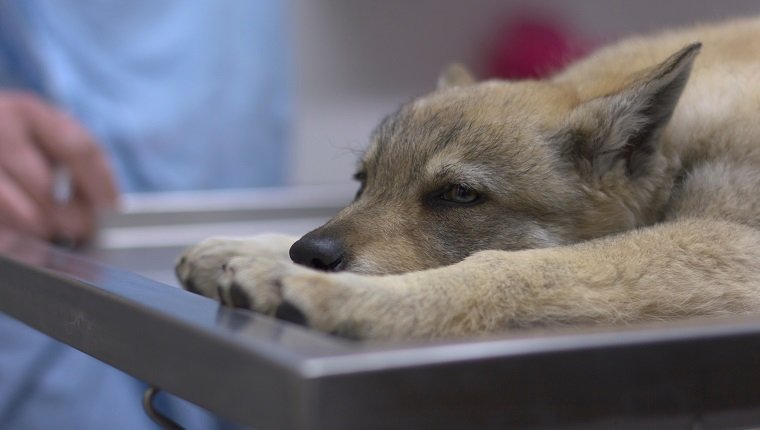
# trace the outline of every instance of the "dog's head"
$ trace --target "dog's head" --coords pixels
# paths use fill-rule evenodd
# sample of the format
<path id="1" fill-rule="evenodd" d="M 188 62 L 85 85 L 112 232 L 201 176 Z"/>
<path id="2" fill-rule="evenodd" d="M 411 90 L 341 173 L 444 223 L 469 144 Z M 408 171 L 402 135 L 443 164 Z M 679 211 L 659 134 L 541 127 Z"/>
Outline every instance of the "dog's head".
<path id="1" fill-rule="evenodd" d="M 699 44 L 683 49 L 655 67 L 620 79 L 613 92 L 591 95 L 570 82 L 556 81 L 486 82 L 475 84 L 461 68 L 454 68 L 445 73 L 436 92 L 406 104 L 379 124 L 355 176 L 361 185 L 354 202 L 325 224 L 297 241 L 289 251 L 294 262 L 325 270 L 346 270 L 367 273 L 397 273 L 435 267 L 460 261 L 476 251 L 490 249 L 515 250 L 570 244 L 656 222 L 673 184 L 673 169 L 660 138 L 688 78 Z"/>

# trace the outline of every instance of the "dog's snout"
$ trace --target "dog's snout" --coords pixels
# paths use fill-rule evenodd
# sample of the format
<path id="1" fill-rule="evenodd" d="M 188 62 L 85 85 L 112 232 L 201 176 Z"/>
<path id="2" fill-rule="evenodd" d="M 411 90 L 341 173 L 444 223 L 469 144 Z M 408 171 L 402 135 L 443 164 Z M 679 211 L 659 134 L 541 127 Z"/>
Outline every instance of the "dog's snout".
<path id="1" fill-rule="evenodd" d="M 343 269 L 344 263 L 344 247 L 340 240 L 330 237 L 307 234 L 291 246 L 289 253 L 290 257 L 295 263 L 310 267 L 315 269 L 327 271 L 338 271 Z"/>

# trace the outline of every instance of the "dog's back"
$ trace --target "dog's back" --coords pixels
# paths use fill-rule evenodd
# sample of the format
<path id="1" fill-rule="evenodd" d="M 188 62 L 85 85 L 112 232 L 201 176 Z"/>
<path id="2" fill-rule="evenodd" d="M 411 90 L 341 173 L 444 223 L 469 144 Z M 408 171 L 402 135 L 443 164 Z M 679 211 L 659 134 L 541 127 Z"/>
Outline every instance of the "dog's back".
<path id="1" fill-rule="evenodd" d="M 760 225 L 760 200 L 753 191 L 760 183 L 760 49 L 760 17 L 709 25 L 702 25 L 644 37 L 631 38 L 602 49 L 587 59 L 572 66 L 554 78 L 555 82 L 575 87 L 581 101 L 617 92 L 637 76 L 632 71 L 645 70 L 685 45 L 696 42 L 702 42 L 702 50 L 694 61 L 690 77 L 661 141 L 662 151 L 672 165 L 682 169 L 682 179 L 689 177 L 672 196 L 664 220 L 712 212 L 716 218 L 729 219 L 756 226 Z"/>
<path id="2" fill-rule="evenodd" d="M 628 39 L 600 50 L 589 58 L 574 65 L 555 77 L 556 82 L 569 83 L 576 88 L 582 101 L 616 92 L 633 78 L 631 72 L 648 68 L 682 47 L 695 42 L 702 42 L 701 52 L 695 59 L 690 77 L 664 136 L 663 145 L 672 145 L 687 169 L 694 163 L 710 158 L 737 156 L 739 161 L 746 162 L 748 157 L 760 161 L 760 142 L 756 142 L 760 131 L 760 17 L 709 25 L 702 25 L 655 35 Z"/>

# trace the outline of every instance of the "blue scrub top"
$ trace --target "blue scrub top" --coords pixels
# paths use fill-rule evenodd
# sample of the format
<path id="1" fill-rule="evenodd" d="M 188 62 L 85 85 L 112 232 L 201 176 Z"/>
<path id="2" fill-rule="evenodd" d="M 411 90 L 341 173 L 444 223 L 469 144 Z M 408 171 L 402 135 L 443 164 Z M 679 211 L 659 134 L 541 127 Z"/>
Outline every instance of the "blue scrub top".
<path id="1" fill-rule="evenodd" d="M 0 87 L 22 89 L 35 92 L 82 122 L 108 151 L 123 191 L 202 189 L 274 185 L 282 183 L 289 110 L 289 81 L 284 24 L 284 4 L 277 0 L 0 0 Z M 157 429 L 141 411 L 142 384 L 119 371 L 36 332 L 0 314 L 0 429 Z M 230 428 L 200 409 L 176 398 L 160 406 L 177 420 L 192 429 Z"/>
<path id="2" fill-rule="evenodd" d="M 276 185 L 282 182 L 289 113 L 289 71 L 284 26 L 284 6 L 279 0 L 127 0 L 0 0 L 0 85 L 27 88 L 42 94 L 85 124 L 109 152 L 124 191 L 143 191 L 226 188 Z"/>

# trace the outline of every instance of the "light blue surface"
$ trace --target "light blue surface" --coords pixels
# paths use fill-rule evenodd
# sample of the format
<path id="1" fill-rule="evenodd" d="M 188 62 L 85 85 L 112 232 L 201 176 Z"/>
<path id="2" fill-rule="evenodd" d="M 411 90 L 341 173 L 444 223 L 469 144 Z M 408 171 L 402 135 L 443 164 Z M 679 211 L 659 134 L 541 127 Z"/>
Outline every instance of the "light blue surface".
<path id="1" fill-rule="evenodd" d="M 278 0 L 0 0 L 0 87 L 33 90 L 82 122 L 108 151 L 124 191 L 199 189 L 274 185 L 282 182 L 288 114 L 288 63 L 285 50 L 284 5 Z M 40 334 L 0 314 L 0 429 L 72 429 L 83 430 L 155 428 L 141 410 L 142 384 L 119 371 Z M 196 407 L 174 398 L 160 405 L 179 421 L 192 429 L 220 428 L 221 423 Z"/>

